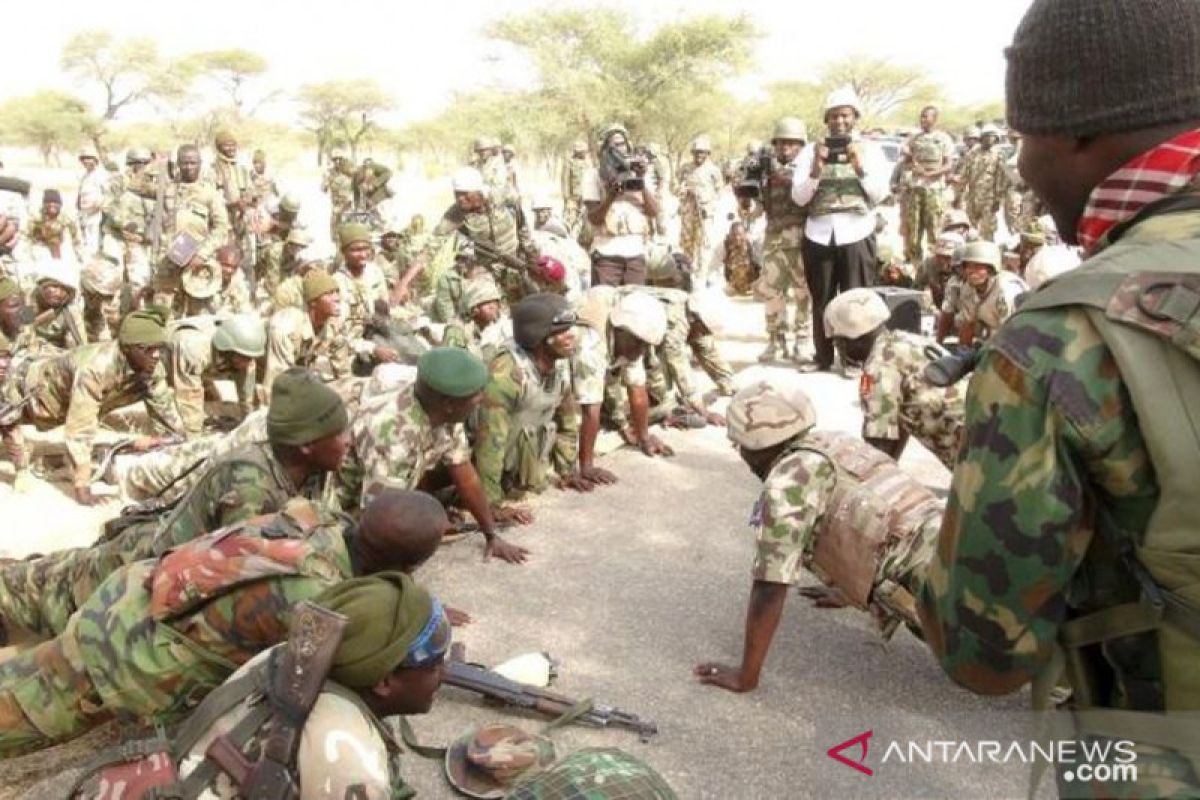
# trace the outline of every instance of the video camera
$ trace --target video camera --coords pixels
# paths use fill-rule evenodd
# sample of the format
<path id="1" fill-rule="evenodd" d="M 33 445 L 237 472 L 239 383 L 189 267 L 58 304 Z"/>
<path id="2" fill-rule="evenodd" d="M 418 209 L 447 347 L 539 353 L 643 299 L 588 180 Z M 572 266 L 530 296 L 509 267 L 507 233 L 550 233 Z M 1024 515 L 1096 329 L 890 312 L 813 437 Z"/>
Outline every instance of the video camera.
<path id="1" fill-rule="evenodd" d="M 942 388 L 949 387 L 971 374 L 978 365 L 982 351 L 979 345 L 957 349 L 948 353 L 940 348 L 927 348 L 926 353 L 931 359 L 924 369 L 924 377 L 932 385 Z"/>
<path id="2" fill-rule="evenodd" d="M 738 167 L 738 178 L 734 188 L 735 196 L 741 199 L 760 199 L 763 193 L 763 187 L 771 174 L 773 153 L 769 147 L 763 147 L 755 152 L 748 154 Z"/>
<path id="3" fill-rule="evenodd" d="M 643 148 L 633 149 L 631 153 L 626 153 L 609 144 L 602 150 L 599 173 L 605 186 L 619 185 L 623 191 L 642 191 L 645 187 L 645 174 L 649 165 L 649 157 Z"/>
<path id="4" fill-rule="evenodd" d="M 849 136 L 830 136 L 825 138 L 825 146 L 828 151 L 827 163 L 844 164 L 849 162 L 848 148 L 852 140 Z"/>

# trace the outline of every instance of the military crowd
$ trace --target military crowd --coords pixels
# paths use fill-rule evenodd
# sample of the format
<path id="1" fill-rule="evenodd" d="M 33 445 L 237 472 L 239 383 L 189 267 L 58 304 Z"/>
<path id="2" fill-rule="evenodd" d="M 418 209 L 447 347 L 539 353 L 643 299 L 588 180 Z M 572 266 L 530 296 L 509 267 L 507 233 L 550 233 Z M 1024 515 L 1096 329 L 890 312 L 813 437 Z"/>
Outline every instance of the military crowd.
<path id="1" fill-rule="evenodd" d="M 1200 651 L 1195 475 L 1200 474 L 1197 245 L 1200 3 L 1163 0 L 1136 12 L 1120 0 L 1035 0 L 1008 50 L 1008 132 L 990 122 L 954 141 L 928 106 L 916 131 L 891 139 L 859 130 L 863 106 L 849 87 L 827 96 L 819 135 L 791 116 L 723 166 L 702 134 L 676 171 L 662 150 L 612 123 L 566 153 L 557 193 L 526 186 L 513 148 L 484 134 L 451 178 L 446 210 L 429 231 L 419 215 L 402 224 L 387 212 L 396 187 L 388 167 L 334 150 L 320 189 L 329 195 L 333 259 L 317 258 L 298 195 L 280 191 L 260 150 L 244 165 L 233 133 L 216 134 L 211 164 L 193 143 L 168 154 L 130 147 L 124 171 L 108 170 L 87 150 L 73 213 L 52 188 L 31 211 L 14 201 L 0 211 L 0 430 L 17 492 L 53 467 L 31 457 L 24 432 L 61 429 L 72 496 L 85 505 L 118 493 L 133 502 L 86 547 L 0 564 L 0 626 L 41 640 L 0 662 L 0 755 L 39 750 L 117 718 L 167 727 L 84 773 L 75 797 L 113 797 L 111 782 L 131 779 L 179 796 L 239 796 L 265 765 L 282 771 L 304 797 L 393 797 L 402 783 L 390 716 L 429 712 L 461 611 L 445 607 L 412 577 L 452 529 L 479 531 L 485 557 L 522 565 L 530 552 L 498 531 L 533 521 L 529 498 L 546 490 L 601 491 L 620 477 L 597 462 L 597 437 L 606 428 L 650 458 L 673 454 L 652 428 L 722 426 L 763 489 L 752 515 L 755 549 L 741 663 L 699 663 L 697 681 L 740 693 L 756 688 L 789 591 L 795 585 L 818 606 L 864 609 L 887 639 L 902 625 L 926 643 L 955 681 L 986 695 L 1034 684 L 1034 705 L 1075 710 L 1079 737 L 1133 738 L 1145 773 L 1135 797 L 1200 791 L 1196 733 L 1169 712 L 1200 710 L 1194 683 Z M 556 761 L 549 741 L 503 725 L 474 730 L 450 748 L 446 774 L 470 797 L 675 797 L 653 768 L 618 750 L 585 750 Z M 737 376 L 716 345 L 734 295 L 763 302 L 769 374 Z M 858 381 L 861 436 L 820 429 L 806 372 L 835 371 Z M 955 474 L 946 503 L 897 464 L 911 437 Z M 277 673 L 320 666 L 304 708 L 289 708 L 275 694 Z M 314 632 L 328 611 L 340 616 L 341 635 L 325 648 Z M 1126 28 L 1164 32 L 1164 42 L 1122 36 Z M 1122 24 L 1089 26 L 1098 5 Z M 1063 64 L 1068 49 L 1087 64 Z"/>

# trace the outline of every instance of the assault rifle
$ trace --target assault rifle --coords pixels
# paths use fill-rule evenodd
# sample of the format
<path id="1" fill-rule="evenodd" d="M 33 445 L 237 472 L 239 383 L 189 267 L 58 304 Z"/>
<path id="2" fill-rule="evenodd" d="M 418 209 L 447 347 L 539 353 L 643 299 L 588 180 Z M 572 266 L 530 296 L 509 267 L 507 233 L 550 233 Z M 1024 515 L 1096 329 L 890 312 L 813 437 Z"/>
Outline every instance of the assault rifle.
<path id="1" fill-rule="evenodd" d="M 577 706 L 577 701 L 541 688 L 516 682 L 482 666 L 461 661 L 464 651 L 456 646 L 451 650 L 451 658 L 446 661 L 443 683 L 464 689 L 513 707 L 531 709 L 550 717 L 559 717 Z M 656 723 L 608 705 L 595 703 L 576 719 L 603 727 L 619 727 L 636 732 L 644 743 L 658 733 Z"/>
<path id="2" fill-rule="evenodd" d="M 498 262 L 508 268 L 517 272 L 520 277 L 523 290 L 528 293 L 536 293 L 542 291 L 530 277 L 528 273 L 528 264 L 519 257 L 502 253 L 489 244 L 470 239 L 476 255 L 486 261 Z M 493 271 L 493 276 L 503 291 L 507 287 L 502 274 Z"/>

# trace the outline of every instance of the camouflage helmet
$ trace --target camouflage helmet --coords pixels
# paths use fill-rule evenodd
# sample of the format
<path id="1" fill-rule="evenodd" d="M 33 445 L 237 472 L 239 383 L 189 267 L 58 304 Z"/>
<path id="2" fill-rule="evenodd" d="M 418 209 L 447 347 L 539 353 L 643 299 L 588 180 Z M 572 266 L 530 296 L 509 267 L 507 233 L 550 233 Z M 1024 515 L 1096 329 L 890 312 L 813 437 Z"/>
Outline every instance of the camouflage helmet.
<path id="1" fill-rule="evenodd" d="M 508 800 L 677 800 L 677 795 L 663 777 L 653 768 L 635 756 L 615 748 L 586 748 L 574 752 L 544 770 L 523 778 L 507 795 Z"/>
<path id="2" fill-rule="evenodd" d="M 660 344 L 665 336 L 668 323 L 666 312 L 661 302 L 647 292 L 634 290 L 618 298 L 609 316 L 610 323 L 615 327 L 625 329 L 644 342 L 653 346 Z"/>
<path id="3" fill-rule="evenodd" d="M 691 152 L 712 152 L 712 144 L 710 138 L 706 135 L 699 135 L 691 142 Z"/>
<path id="4" fill-rule="evenodd" d="M 726 411 L 728 437 L 734 444 L 749 450 L 763 450 L 806 434 L 816 423 L 816 412 L 802 385 L 801 376 L 791 373 L 773 374 L 770 380 L 760 380 L 742 389 L 732 398 Z"/>
<path id="5" fill-rule="evenodd" d="M 223 279 L 221 267 L 214 262 L 207 262 L 194 269 L 189 267 L 180 271 L 180 280 L 183 290 L 188 296 L 200 300 L 206 299 L 214 296 L 222 289 Z"/>
<path id="6" fill-rule="evenodd" d="M 295 226 L 290 230 L 284 244 L 296 245 L 302 247 L 307 247 L 313 243 L 313 239 L 306 229 L 299 226 Z"/>
<path id="7" fill-rule="evenodd" d="M 285 193 L 281 198 L 278 205 L 279 212 L 294 215 L 298 213 L 301 207 L 301 200 L 297 195 L 290 193 Z"/>
<path id="8" fill-rule="evenodd" d="M 447 779 L 453 787 L 466 796 L 491 800 L 505 797 L 509 789 L 520 779 L 547 767 L 556 759 L 553 744 L 546 736 L 530 734 L 514 726 L 503 724 L 490 724 L 467 732 L 455 740 L 446 750 L 444 764 Z"/>
<path id="9" fill-rule="evenodd" d="M 832 338 L 856 339 L 873 331 L 887 322 L 891 315 L 887 304 L 877 292 L 869 288 L 857 288 L 838 294 L 826 307 L 824 313 L 824 324 L 826 335 Z"/>
<path id="10" fill-rule="evenodd" d="M 127 165 L 138 163 L 149 163 L 152 159 L 152 154 L 148 148 L 139 146 L 129 147 L 126 153 L 125 160 Z"/>
<path id="11" fill-rule="evenodd" d="M 775 126 L 772 138 L 772 142 L 781 141 L 794 141 L 805 142 L 808 138 L 806 125 L 803 120 L 795 117 L 784 117 L 777 122 Z"/>
<path id="12" fill-rule="evenodd" d="M 467 281 L 463 286 L 462 295 L 463 307 L 469 310 L 486 303 L 501 300 L 502 294 L 495 280 L 489 276 L 481 276 Z"/>
<path id="13" fill-rule="evenodd" d="M 217 320 L 215 331 L 212 338 L 212 347 L 221 352 L 231 352 L 253 358 L 264 356 L 267 336 L 263 321 L 259 316 L 252 314 L 239 314 Z"/>
<path id="14" fill-rule="evenodd" d="M 994 274 L 1000 270 L 1002 263 L 1002 255 L 1000 247 L 995 243 L 984 240 L 979 240 L 967 244 L 964 250 L 962 259 L 964 263 L 975 263 L 987 265 Z"/>
<path id="15" fill-rule="evenodd" d="M 952 231 L 948 231 L 938 236 L 933 251 L 935 256 L 952 257 L 959 248 L 965 246 L 965 241 L 961 235 Z"/>
<path id="16" fill-rule="evenodd" d="M 81 272 L 81 285 L 83 289 L 94 294 L 113 297 L 118 294 L 124 284 L 123 271 L 121 265 L 102 257 L 95 256 L 86 263 Z"/>
<path id="17" fill-rule="evenodd" d="M 952 209 L 947 211 L 942 221 L 941 232 L 946 233 L 950 228 L 964 226 L 970 228 L 971 224 L 970 219 L 965 210 L 961 209 Z"/>
<path id="18" fill-rule="evenodd" d="M 624 125 L 618 122 L 611 122 L 602 129 L 599 136 L 599 140 L 602 146 L 614 134 L 619 133 L 628 138 L 628 132 Z"/>

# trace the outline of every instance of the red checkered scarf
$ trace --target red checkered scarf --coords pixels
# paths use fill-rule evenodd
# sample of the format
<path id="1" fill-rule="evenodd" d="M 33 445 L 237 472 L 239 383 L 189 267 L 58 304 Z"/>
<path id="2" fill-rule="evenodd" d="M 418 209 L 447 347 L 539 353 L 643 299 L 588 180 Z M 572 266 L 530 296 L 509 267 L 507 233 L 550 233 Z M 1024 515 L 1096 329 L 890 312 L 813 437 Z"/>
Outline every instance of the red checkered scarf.
<path id="1" fill-rule="evenodd" d="M 1192 182 L 1200 172 L 1200 128 L 1180 135 L 1129 161 L 1098 185 L 1091 194 L 1083 216 L 1079 222 L 1077 232 L 1078 242 L 1090 255 L 1112 228 L 1131 218 L 1146 205 L 1175 192 Z"/>

